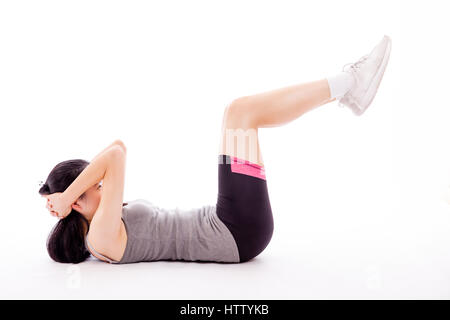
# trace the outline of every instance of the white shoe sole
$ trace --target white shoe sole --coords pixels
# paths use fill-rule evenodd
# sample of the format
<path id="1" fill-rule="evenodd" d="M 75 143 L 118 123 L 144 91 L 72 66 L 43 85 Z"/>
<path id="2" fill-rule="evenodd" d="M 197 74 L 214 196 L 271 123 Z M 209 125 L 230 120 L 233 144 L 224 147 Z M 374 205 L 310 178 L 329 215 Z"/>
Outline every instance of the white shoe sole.
<path id="1" fill-rule="evenodd" d="M 357 110 L 353 110 L 356 115 L 361 115 L 365 112 L 372 102 L 377 92 L 382 79 L 389 60 L 391 49 L 391 40 L 389 36 L 384 36 L 388 39 L 388 43 L 384 54 L 383 59 L 378 69 L 376 74 L 373 78 L 366 92 L 366 93 L 362 99 L 365 103 L 363 108 Z"/>

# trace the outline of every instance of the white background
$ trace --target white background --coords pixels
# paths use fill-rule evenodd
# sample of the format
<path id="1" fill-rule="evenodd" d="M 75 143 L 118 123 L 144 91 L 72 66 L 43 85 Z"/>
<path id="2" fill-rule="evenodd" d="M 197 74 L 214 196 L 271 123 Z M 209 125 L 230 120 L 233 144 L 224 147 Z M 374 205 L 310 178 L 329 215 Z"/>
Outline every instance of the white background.
<path id="1" fill-rule="evenodd" d="M 449 68 L 448 13 L 445 1 L 160 1 L 4 1 L 0 2 L 0 125 L 1 153 L 0 298 L 21 298 L 270 299 L 379 299 L 450 298 L 450 206 L 443 197 L 450 184 Z M 125 141 L 128 151 L 124 201 L 144 198 L 165 207 L 192 207 L 215 203 L 217 195 L 217 157 L 223 109 L 233 98 L 331 76 L 370 51 L 385 33 L 393 39 L 391 57 L 375 101 L 362 117 L 355 117 L 349 109 L 339 108 L 336 102 L 325 105 L 282 127 L 260 130 L 260 138 L 276 230 L 267 249 L 251 262 L 233 265 L 184 262 L 154 262 L 115 266 L 93 260 L 74 266 L 55 263 L 47 255 L 44 242 L 55 221 L 45 209 L 45 200 L 38 195 L 39 184 L 59 161 L 81 157 L 89 161 L 116 138 Z"/>

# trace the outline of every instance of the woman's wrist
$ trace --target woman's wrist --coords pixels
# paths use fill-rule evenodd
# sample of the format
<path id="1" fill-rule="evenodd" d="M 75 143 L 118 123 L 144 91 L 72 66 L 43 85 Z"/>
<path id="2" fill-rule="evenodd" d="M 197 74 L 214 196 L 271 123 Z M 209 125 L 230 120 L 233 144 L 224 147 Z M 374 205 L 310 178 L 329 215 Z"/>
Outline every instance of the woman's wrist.
<path id="1" fill-rule="evenodd" d="M 62 201 L 67 205 L 65 206 L 70 206 L 75 202 L 77 198 L 73 200 L 74 197 L 72 196 L 68 193 L 69 189 L 70 188 L 66 188 L 66 189 L 63 193 L 62 191 L 61 197 Z"/>

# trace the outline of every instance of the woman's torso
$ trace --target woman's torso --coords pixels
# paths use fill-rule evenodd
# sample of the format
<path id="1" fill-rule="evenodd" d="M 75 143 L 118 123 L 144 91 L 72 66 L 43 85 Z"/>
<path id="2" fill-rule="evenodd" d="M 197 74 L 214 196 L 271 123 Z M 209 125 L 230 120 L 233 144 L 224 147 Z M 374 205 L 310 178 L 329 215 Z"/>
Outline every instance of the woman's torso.
<path id="1" fill-rule="evenodd" d="M 108 249 L 101 253 L 112 259 L 111 263 L 129 263 L 143 261 L 169 260 L 232 262 L 239 262 L 239 253 L 233 237 L 228 229 L 217 216 L 215 206 L 208 205 L 203 207 L 186 210 L 161 208 L 144 199 L 129 201 L 122 209 L 121 231 L 118 239 L 112 242 Z M 102 256 L 90 250 L 93 255 L 102 260 Z"/>

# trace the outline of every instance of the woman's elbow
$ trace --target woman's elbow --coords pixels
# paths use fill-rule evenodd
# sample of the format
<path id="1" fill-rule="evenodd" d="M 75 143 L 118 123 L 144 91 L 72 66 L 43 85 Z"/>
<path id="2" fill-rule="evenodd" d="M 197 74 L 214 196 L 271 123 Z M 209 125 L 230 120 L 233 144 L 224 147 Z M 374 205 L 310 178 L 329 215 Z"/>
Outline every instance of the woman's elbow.
<path id="1" fill-rule="evenodd" d="M 117 145 L 112 146 L 108 151 L 108 161 L 112 161 L 115 162 L 119 161 L 120 162 L 125 161 L 126 157 L 126 153 L 124 149 L 119 145 L 115 144 Z"/>
<path id="2" fill-rule="evenodd" d="M 121 147 L 126 154 L 126 147 L 123 141 L 119 139 L 118 139 L 114 141 L 114 145 L 115 144 Z"/>

